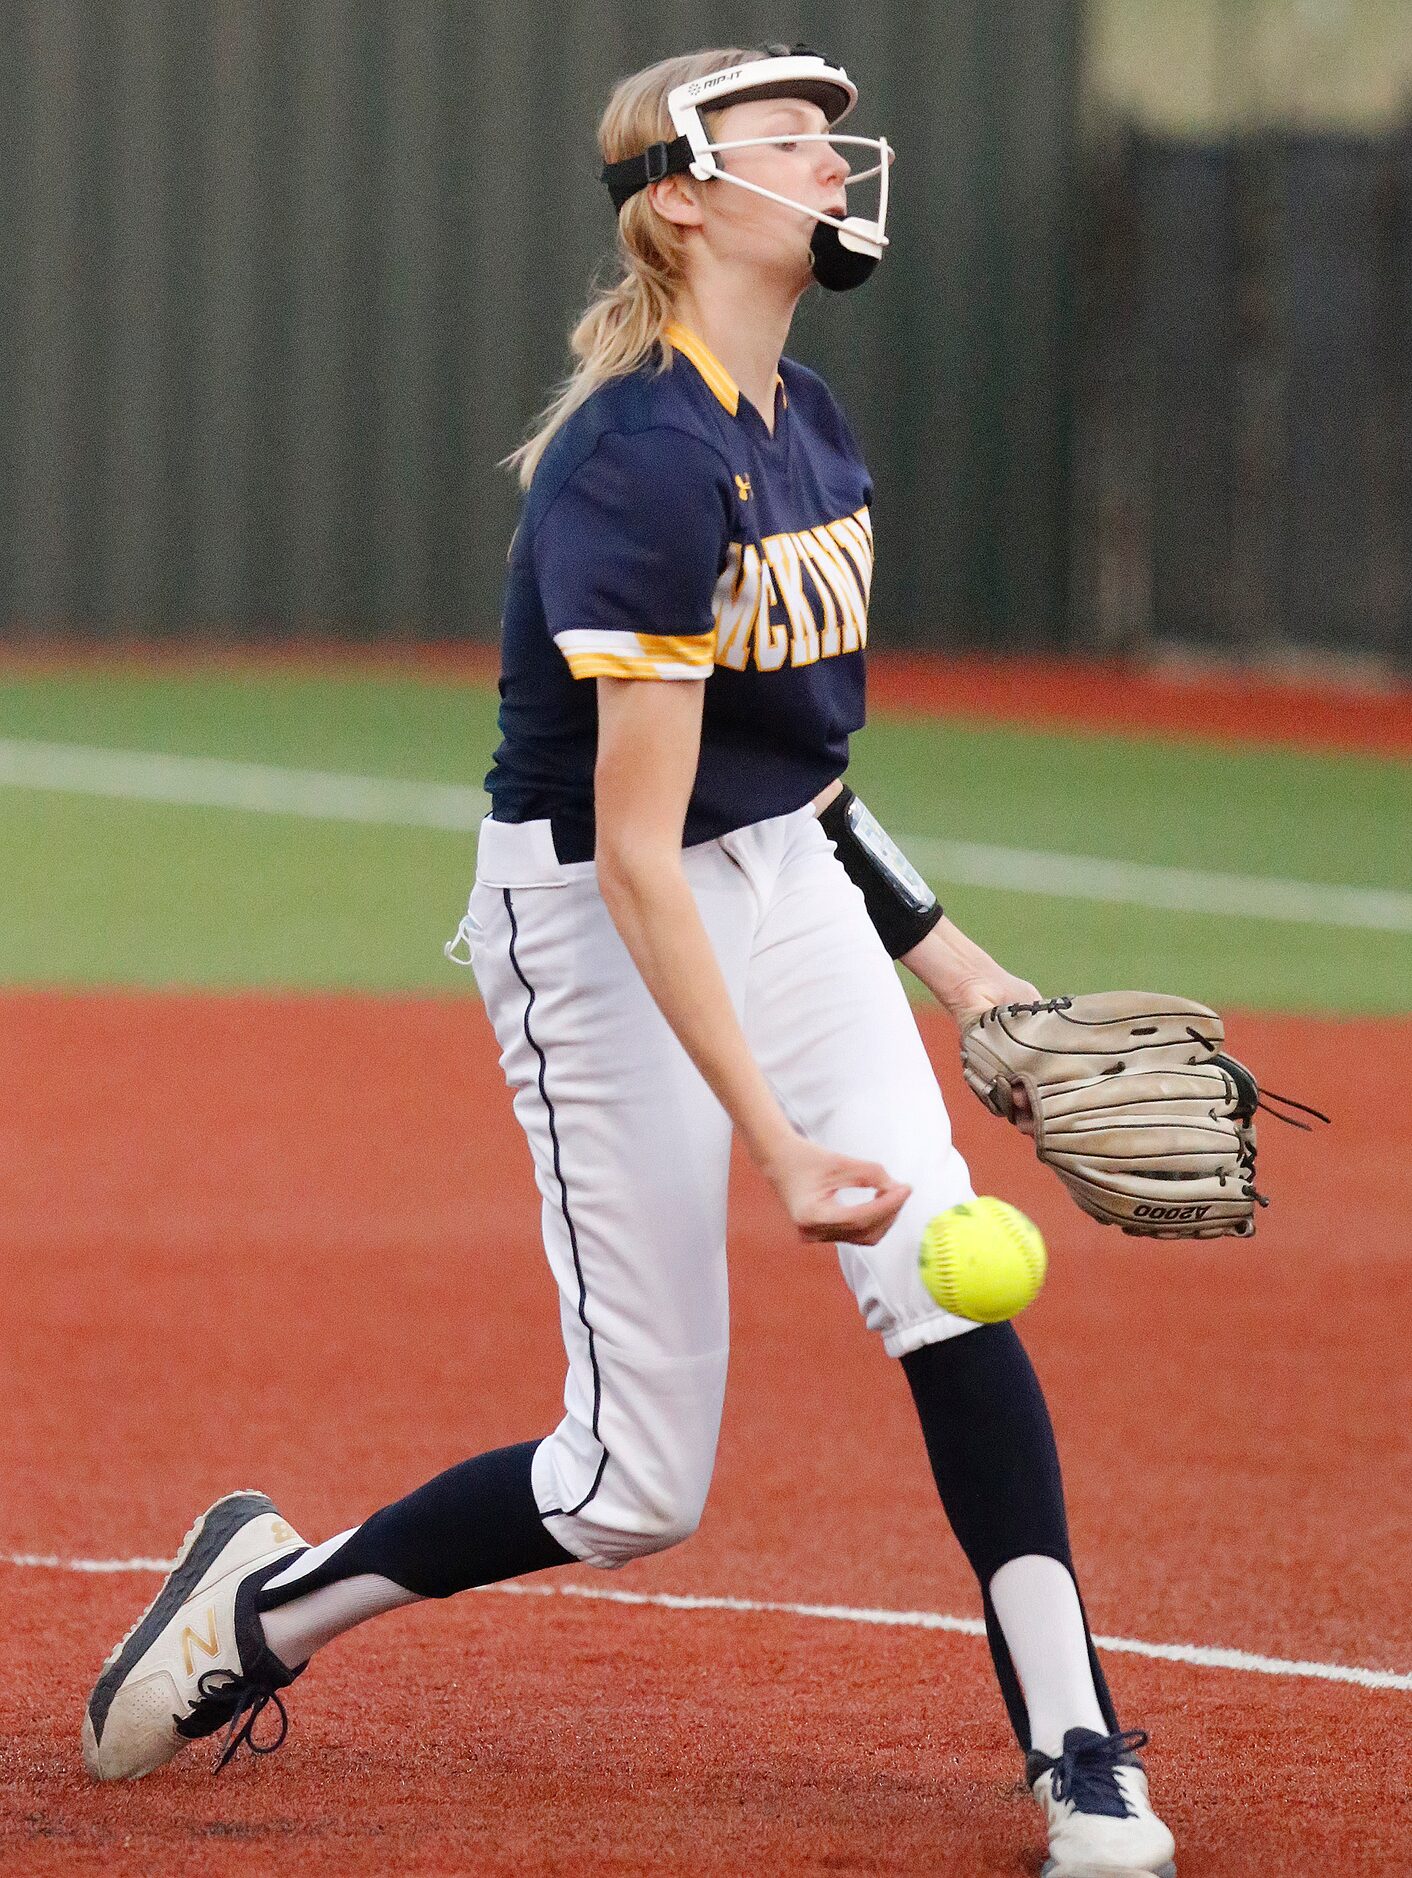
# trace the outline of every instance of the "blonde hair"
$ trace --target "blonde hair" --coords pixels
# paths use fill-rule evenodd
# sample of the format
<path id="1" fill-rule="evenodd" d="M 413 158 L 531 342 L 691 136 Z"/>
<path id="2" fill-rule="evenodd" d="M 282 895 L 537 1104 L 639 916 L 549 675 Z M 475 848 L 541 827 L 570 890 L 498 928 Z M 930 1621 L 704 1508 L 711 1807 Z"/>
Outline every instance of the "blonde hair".
<path id="1" fill-rule="evenodd" d="M 521 486 L 527 489 L 549 442 L 574 412 L 604 383 L 637 370 L 654 354 L 673 315 L 673 302 L 683 280 L 686 239 L 683 231 L 656 211 L 644 190 L 631 198 L 619 212 L 617 238 L 618 277 L 595 292 L 569 338 L 576 365 L 539 417 L 531 436 L 503 462 L 516 471 Z M 598 144 L 605 163 L 637 155 L 654 142 L 672 140 L 676 134 L 666 108 L 667 94 L 678 85 L 764 55 L 731 47 L 668 58 L 617 83 L 598 126 Z M 663 368 L 670 362 L 669 349 L 664 349 Z"/>

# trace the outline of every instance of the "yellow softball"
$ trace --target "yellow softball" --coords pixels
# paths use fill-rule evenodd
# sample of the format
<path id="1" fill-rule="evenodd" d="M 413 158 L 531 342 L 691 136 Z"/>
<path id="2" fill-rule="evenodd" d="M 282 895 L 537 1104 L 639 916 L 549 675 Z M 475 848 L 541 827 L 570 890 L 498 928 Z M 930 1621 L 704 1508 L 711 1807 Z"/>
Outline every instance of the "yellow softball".
<path id="1" fill-rule="evenodd" d="M 1048 1260 L 1044 1241 L 1036 1225 L 1017 1208 L 995 1197 L 981 1197 L 955 1206 L 931 1219 L 924 1232 L 919 1259 L 922 1280 L 929 1293 L 947 1311 L 980 1323 L 997 1323 L 1011 1318 L 1036 1299 L 1044 1280 Z"/>

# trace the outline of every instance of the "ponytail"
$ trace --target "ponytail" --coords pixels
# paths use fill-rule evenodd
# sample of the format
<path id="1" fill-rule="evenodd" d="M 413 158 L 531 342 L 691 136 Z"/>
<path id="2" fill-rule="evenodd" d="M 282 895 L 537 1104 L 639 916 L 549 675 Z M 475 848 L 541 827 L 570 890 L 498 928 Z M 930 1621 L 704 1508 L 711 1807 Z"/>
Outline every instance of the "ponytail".
<path id="1" fill-rule="evenodd" d="M 664 370 L 672 353 L 664 338 L 683 281 L 686 243 L 683 231 L 658 213 L 643 191 L 629 199 L 619 212 L 617 242 L 618 278 L 597 290 L 570 335 L 570 350 L 577 364 L 538 419 L 530 437 L 503 461 L 526 489 L 555 434 L 601 385 L 642 368 L 660 348 Z M 759 56 L 737 49 L 723 49 L 667 59 L 618 83 L 598 126 L 599 149 L 606 163 L 638 154 L 654 142 L 672 139 L 676 134 L 665 105 L 669 92 L 679 85 Z"/>

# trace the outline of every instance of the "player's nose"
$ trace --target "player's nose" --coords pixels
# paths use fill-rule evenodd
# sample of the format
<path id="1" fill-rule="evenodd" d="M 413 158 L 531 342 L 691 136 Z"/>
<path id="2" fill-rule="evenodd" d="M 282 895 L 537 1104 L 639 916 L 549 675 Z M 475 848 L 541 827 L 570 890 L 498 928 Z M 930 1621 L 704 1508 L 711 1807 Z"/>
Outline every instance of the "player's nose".
<path id="1" fill-rule="evenodd" d="M 839 149 L 830 143 L 817 144 L 816 173 L 821 186 L 827 189 L 840 189 L 849 173 L 849 166 L 846 158 Z"/>

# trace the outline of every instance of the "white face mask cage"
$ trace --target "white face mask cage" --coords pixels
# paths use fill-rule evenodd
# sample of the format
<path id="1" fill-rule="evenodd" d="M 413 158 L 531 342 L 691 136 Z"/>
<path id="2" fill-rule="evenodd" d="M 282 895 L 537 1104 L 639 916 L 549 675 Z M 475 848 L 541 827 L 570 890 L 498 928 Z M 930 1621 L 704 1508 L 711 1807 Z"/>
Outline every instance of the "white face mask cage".
<path id="1" fill-rule="evenodd" d="M 762 95 L 817 103 L 824 111 L 831 127 L 848 114 L 856 103 L 857 89 L 843 68 L 814 53 L 790 53 L 733 66 L 672 89 L 666 103 L 674 127 L 690 148 L 689 173 L 699 180 L 721 179 L 796 211 L 815 222 L 831 225 L 841 246 L 876 262 L 888 244 L 886 229 L 890 166 L 895 155 L 886 139 L 824 133 L 787 134 L 713 143 L 701 119 L 701 110 L 722 108 L 728 103 Z M 716 160 L 720 152 L 804 141 L 863 148 L 875 154 L 873 164 L 844 178 L 845 189 L 876 177 L 879 195 L 876 218 L 824 212 L 734 174 Z"/>
<path id="2" fill-rule="evenodd" d="M 885 232 L 889 197 L 889 171 L 896 154 L 886 139 L 831 133 L 793 133 L 705 144 L 700 158 L 692 163 L 690 173 L 704 180 L 712 178 L 726 181 L 837 229 L 842 246 L 877 260 L 890 242 Z M 832 147 L 848 146 L 867 150 L 878 159 L 859 171 L 851 169 L 841 180 L 845 190 L 878 179 L 878 204 L 875 218 L 821 211 L 742 177 L 713 161 L 721 153 L 764 146 L 821 142 Z"/>

